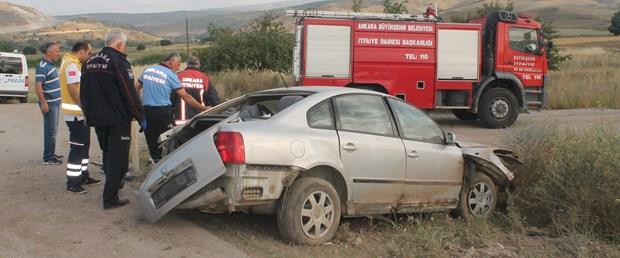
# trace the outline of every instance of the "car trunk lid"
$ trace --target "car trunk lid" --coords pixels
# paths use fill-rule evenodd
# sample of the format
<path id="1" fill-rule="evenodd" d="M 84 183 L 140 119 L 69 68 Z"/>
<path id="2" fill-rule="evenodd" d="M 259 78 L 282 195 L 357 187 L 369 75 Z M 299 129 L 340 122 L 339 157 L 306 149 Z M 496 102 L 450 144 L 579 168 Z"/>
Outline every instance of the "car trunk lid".
<path id="1" fill-rule="evenodd" d="M 225 119 L 184 143 L 184 144 L 158 162 L 149 173 L 138 191 L 135 191 L 137 201 L 144 215 L 149 221 L 154 222 L 158 220 L 192 195 L 200 190 L 225 173 L 226 169 L 219 154 L 214 141 L 214 137 L 221 125 L 229 122 L 238 116 L 235 114 Z"/>

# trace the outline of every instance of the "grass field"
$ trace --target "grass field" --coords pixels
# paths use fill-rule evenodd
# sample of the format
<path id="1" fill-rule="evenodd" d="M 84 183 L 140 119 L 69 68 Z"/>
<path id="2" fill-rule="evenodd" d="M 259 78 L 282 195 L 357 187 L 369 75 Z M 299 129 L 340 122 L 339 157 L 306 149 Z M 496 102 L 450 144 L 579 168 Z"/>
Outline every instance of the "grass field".
<path id="1" fill-rule="evenodd" d="M 571 54 L 573 58 L 565 63 L 561 67 L 561 71 L 551 73 L 551 84 L 549 88 L 549 104 L 552 109 L 583 108 L 620 108 L 620 73 L 618 72 L 620 68 L 620 52 L 601 48 L 571 48 L 566 51 Z"/>
<path id="2" fill-rule="evenodd" d="M 620 49 L 620 36 L 589 36 L 587 37 L 566 37 L 555 39 L 554 42 L 557 46 L 562 47 L 570 47 L 593 48 L 600 47 L 605 48 L 609 48 Z"/>

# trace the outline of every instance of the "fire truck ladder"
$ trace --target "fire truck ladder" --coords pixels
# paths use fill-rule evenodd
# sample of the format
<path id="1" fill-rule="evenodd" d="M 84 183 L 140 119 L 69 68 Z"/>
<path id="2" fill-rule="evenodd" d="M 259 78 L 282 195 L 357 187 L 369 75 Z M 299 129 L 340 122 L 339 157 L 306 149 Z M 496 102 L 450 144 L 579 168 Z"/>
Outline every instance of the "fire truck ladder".
<path id="1" fill-rule="evenodd" d="M 426 17 L 422 15 L 400 14 L 372 13 L 347 12 L 337 11 L 321 11 L 314 9 L 308 9 L 304 10 L 287 10 L 285 15 L 299 18 L 306 17 L 326 18 L 345 19 L 367 19 L 371 20 L 410 21 L 417 21 L 436 22 L 439 20 L 436 18 Z"/>

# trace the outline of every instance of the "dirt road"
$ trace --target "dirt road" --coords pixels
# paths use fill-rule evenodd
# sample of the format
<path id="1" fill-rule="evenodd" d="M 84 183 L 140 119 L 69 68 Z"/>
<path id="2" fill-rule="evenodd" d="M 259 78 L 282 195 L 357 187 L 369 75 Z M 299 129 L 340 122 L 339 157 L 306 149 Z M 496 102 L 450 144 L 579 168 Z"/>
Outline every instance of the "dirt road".
<path id="1" fill-rule="evenodd" d="M 143 220 L 135 202 L 126 207 L 108 211 L 101 209 L 101 194 L 103 185 L 88 187 L 89 193 L 85 195 L 73 195 L 65 192 L 65 166 L 41 166 L 42 138 L 42 118 L 35 104 L 12 104 L 0 103 L 0 226 L 0 257 L 247 257 L 245 253 L 201 227 L 197 227 L 191 222 L 176 216 L 169 216 L 157 224 L 151 224 Z M 61 120 L 57 142 L 57 153 L 67 156 L 68 133 L 66 125 Z M 121 196 L 134 200 L 129 186 L 121 191 Z M 97 168 L 90 167 L 95 177 L 102 178 Z M 98 150 L 95 142 L 91 150 Z"/>
<path id="2" fill-rule="evenodd" d="M 236 236 L 245 232 L 230 232 L 217 230 L 217 226 L 208 223 L 233 223 L 231 219 L 239 219 L 240 215 L 219 217 L 203 216 L 197 213 L 174 213 L 156 224 L 151 224 L 143 220 L 135 202 L 126 207 L 109 211 L 101 210 L 101 197 L 102 185 L 90 187 L 88 195 L 72 195 L 65 192 L 65 166 L 41 166 L 42 134 L 42 119 L 36 104 L 12 104 L 0 103 L 0 218 L 0 257 L 241 257 L 248 256 L 237 247 L 247 251 L 257 248 L 245 248 L 246 244 L 260 244 L 260 241 L 251 243 L 241 243 Z M 620 110 L 592 110 L 538 111 L 531 114 L 523 114 L 512 129 L 495 130 L 483 129 L 476 123 L 458 121 L 450 114 L 436 114 L 432 115 L 443 127 L 457 134 L 457 139 L 495 144 L 505 135 L 533 123 L 559 123 L 585 126 L 600 120 L 620 122 Z M 245 218 L 241 219 L 247 226 L 235 227 L 236 231 L 251 230 L 256 228 L 253 224 L 259 223 L 275 225 L 270 217 Z M 62 121 L 59 127 L 57 153 L 67 156 L 67 127 Z M 120 195 L 134 199 L 127 186 Z M 276 239 L 277 229 L 270 227 L 268 235 Z M 97 168 L 92 168 L 94 176 L 101 178 Z M 282 247 L 293 248 L 282 243 L 274 243 Z M 95 152 L 98 148 L 95 143 L 90 152 Z M 215 234 L 226 239 L 230 242 L 218 238 Z"/>

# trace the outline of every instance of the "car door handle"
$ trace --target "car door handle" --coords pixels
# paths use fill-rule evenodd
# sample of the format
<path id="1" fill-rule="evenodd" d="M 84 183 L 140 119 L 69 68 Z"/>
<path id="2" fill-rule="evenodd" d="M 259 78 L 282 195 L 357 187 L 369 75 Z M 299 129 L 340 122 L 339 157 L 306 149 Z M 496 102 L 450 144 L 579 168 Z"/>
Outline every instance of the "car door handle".
<path id="1" fill-rule="evenodd" d="M 352 143 L 348 143 L 344 145 L 343 144 L 342 149 L 349 151 L 356 151 L 357 149 L 357 147 Z"/>
<path id="2" fill-rule="evenodd" d="M 419 153 L 418 155 L 417 151 L 414 150 L 407 153 L 407 155 L 408 157 L 413 158 L 417 158 L 419 157 Z"/>

